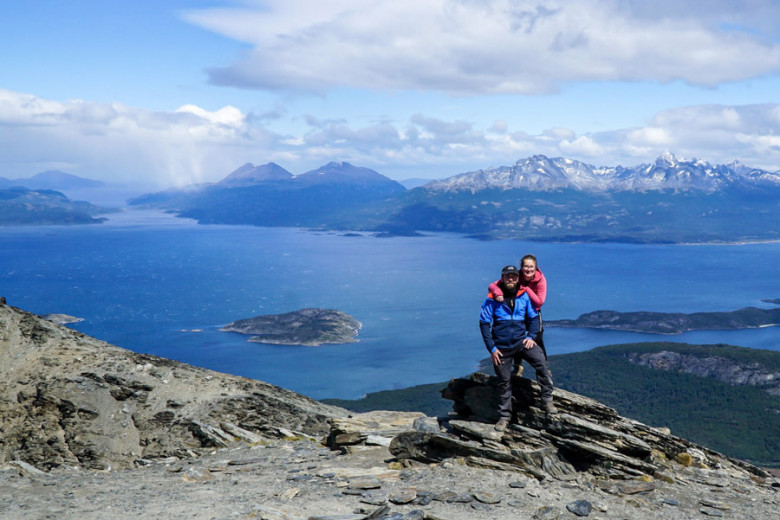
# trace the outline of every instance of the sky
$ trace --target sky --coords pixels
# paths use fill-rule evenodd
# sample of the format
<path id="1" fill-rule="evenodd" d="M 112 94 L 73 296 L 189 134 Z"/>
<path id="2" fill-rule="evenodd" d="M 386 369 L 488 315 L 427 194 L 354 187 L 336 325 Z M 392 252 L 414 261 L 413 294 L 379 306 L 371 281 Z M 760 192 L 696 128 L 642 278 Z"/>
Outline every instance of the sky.
<path id="1" fill-rule="evenodd" d="M 569 0 L 0 0 L 0 177 L 23 178 L 51 169 L 115 184 L 142 184 L 161 188 L 217 181 L 244 164 L 276 163 L 297 175 L 336 160 L 371 168 L 393 179 L 442 178 L 465 172 L 507 165 L 535 154 L 576 159 L 597 166 L 631 166 L 652 162 L 663 153 L 720 164 L 735 161 L 771 171 L 780 170 L 780 1 Z"/>

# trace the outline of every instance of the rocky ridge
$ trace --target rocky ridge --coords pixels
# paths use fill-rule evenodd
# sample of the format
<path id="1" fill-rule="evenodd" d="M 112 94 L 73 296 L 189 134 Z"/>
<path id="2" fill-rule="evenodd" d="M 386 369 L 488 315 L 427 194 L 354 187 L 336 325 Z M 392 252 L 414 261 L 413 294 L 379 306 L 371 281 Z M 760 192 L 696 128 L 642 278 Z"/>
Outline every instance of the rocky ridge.
<path id="1" fill-rule="evenodd" d="M 0 356 L 3 360 L 3 377 L 0 386 L 0 464 L 19 459 L 45 470 L 64 465 L 98 469 L 131 467 L 139 460 L 172 456 L 189 457 L 237 438 L 252 442 L 268 437 L 284 437 L 296 431 L 319 436 L 328 430 L 330 418 L 346 415 L 346 410 L 326 405 L 264 382 L 223 374 L 158 357 L 130 352 L 53 323 L 8 305 L 0 305 Z"/>
<path id="2" fill-rule="evenodd" d="M 0 464 L 0 515 L 4 518 L 258 518 L 271 520 L 462 519 L 479 517 L 552 519 L 581 517 L 634 519 L 723 517 L 737 519 L 773 519 L 780 504 L 779 481 L 763 470 L 618 415 L 613 409 L 581 396 L 557 389 L 554 395 L 560 414 L 545 416 L 536 406 L 539 388 L 531 380 L 515 380 L 515 419 L 506 433 L 493 430 L 496 379 L 480 373 L 451 381 L 442 394 L 453 401 L 453 414 L 436 418 L 417 413 L 381 412 L 354 415 L 265 383 L 234 377 L 120 349 L 4 305 L 0 309 L 0 350 L 9 373 L 0 389 Z"/>
<path id="3" fill-rule="evenodd" d="M 756 363 L 746 365 L 715 355 L 705 357 L 689 355 L 667 351 L 648 353 L 631 353 L 628 357 L 629 362 L 638 365 L 650 367 L 654 369 L 680 372 L 716 379 L 723 382 L 735 385 L 746 385 L 758 387 L 772 395 L 780 396 L 780 372 L 771 370 L 760 364 Z"/>

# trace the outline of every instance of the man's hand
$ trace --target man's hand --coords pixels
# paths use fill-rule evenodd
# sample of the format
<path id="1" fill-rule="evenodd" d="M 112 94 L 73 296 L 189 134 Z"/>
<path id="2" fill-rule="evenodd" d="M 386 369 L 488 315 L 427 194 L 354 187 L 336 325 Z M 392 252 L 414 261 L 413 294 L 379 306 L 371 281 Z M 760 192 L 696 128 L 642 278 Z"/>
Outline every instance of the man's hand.
<path id="1" fill-rule="evenodd" d="M 498 366 L 500 363 L 503 356 L 502 355 L 499 349 L 496 349 L 495 351 L 491 353 L 491 358 L 494 366 Z"/>
<path id="2" fill-rule="evenodd" d="M 534 340 L 530 338 L 525 338 L 523 341 L 523 347 L 526 349 L 530 349 L 537 345 L 536 344 Z"/>

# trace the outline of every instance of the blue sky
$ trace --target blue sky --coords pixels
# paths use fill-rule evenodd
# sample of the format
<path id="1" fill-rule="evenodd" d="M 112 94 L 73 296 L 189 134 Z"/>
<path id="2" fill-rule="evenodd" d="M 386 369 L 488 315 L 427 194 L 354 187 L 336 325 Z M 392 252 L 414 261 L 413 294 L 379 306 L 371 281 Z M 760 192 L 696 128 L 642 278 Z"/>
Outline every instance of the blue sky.
<path id="1" fill-rule="evenodd" d="M 94 0 L 0 0 L 0 177 L 18 178 L 53 169 L 115 183 L 138 183 L 160 187 L 217 181 L 242 164 L 275 162 L 297 175 L 334 160 L 372 168 L 392 178 L 437 178 L 510 163 L 534 154 L 569 157 L 597 165 L 632 165 L 651 162 L 663 152 L 720 163 L 736 160 L 775 172 L 780 165 L 780 3 L 764 1 L 492 0 L 222 0 L 116 1 Z"/>

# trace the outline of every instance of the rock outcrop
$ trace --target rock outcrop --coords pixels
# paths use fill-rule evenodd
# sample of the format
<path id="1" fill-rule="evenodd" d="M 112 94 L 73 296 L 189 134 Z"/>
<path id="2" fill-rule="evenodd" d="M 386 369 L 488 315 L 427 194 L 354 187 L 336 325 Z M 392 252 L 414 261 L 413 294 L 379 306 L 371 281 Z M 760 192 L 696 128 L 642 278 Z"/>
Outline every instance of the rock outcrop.
<path id="1" fill-rule="evenodd" d="M 376 437 L 392 435 L 387 440 L 391 453 L 401 460 L 414 460 L 430 464 L 458 458 L 473 466 L 524 473 L 540 479 L 572 480 L 584 473 L 600 479 L 633 480 L 674 479 L 667 474 L 673 461 L 683 465 L 718 469 L 745 478 L 772 478 L 767 471 L 742 461 L 731 458 L 673 435 L 666 429 L 652 427 L 620 416 L 615 410 L 589 398 L 559 389 L 555 389 L 555 403 L 560 413 L 548 416 L 537 406 L 539 399 L 538 385 L 529 379 L 517 378 L 513 379 L 514 419 L 507 431 L 499 432 L 492 428 L 497 418 L 497 378 L 478 372 L 467 378 L 453 379 L 442 392 L 444 397 L 454 401 L 452 415 L 435 419 L 412 414 L 380 415 L 374 412 L 334 421 L 329 441 L 332 447 L 342 448 L 360 444 L 383 444 Z"/>
<path id="2" fill-rule="evenodd" d="M 510 428 L 502 433 L 492 428 L 497 419 L 497 378 L 481 373 L 475 373 L 469 378 L 453 379 L 443 391 L 443 397 L 453 400 L 454 415 L 440 419 L 440 432 L 420 428 L 397 435 L 393 440 L 389 450 L 397 457 L 431 463 L 460 456 L 473 465 L 523 472 L 541 479 L 550 478 L 568 480 L 583 472 L 602 478 L 616 479 L 663 478 L 668 461 L 685 460 L 709 468 L 722 468 L 750 477 L 770 478 L 770 474 L 764 470 L 739 460 L 733 459 L 673 435 L 665 429 L 654 428 L 621 416 L 613 409 L 591 399 L 559 389 L 555 389 L 554 400 L 559 413 L 547 416 L 537 405 L 540 401 L 538 384 L 528 379 L 513 377 L 513 409 L 515 416 Z"/>
<path id="3" fill-rule="evenodd" d="M 0 383 L 0 464 L 19 459 L 42 469 L 68 465 L 99 469 L 131 466 L 138 460 L 171 456 L 190 457 L 214 447 L 225 446 L 239 439 L 252 443 L 264 438 L 304 435 L 321 436 L 328 431 L 330 418 L 346 416 L 346 410 L 316 402 L 304 396 L 260 381 L 223 374 L 154 356 L 135 353 L 113 346 L 7 305 L 0 305 L 0 358 L 3 364 L 3 377 Z"/>
<path id="4" fill-rule="evenodd" d="M 730 384 L 740 386 L 744 385 L 757 387 L 762 389 L 771 395 L 780 396 L 780 371 L 772 370 L 759 363 L 740 363 L 717 355 L 697 356 L 668 351 L 636 353 L 629 354 L 627 359 L 631 363 L 652 368 L 657 370 L 674 371 L 718 380 Z"/>

